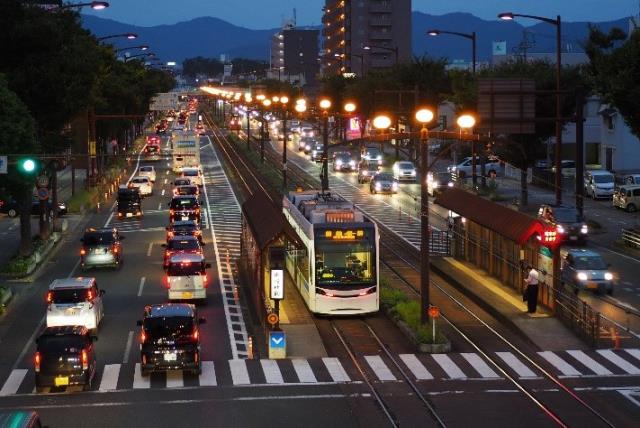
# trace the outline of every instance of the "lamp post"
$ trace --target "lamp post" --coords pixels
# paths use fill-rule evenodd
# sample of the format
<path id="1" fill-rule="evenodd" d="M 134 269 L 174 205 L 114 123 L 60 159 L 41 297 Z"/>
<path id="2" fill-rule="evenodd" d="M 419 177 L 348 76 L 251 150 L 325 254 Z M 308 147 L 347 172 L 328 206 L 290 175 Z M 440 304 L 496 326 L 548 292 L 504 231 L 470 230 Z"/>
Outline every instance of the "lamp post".
<path id="1" fill-rule="evenodd" d="M 422 126 L 420 133 L 420 149 L 421 173 L 420 177 L 421 199 L 421 252 L 420 271 L 421 315 L 421 322 L 424 324 L 428 323 L 428 311 L 430 304 L 429 294 L 430 268 L 430 240 L 429 207 L 427 173 L 429 167 L 428 162 L 428 142 L 429 132 L 426 124 L 433 120 L 434 114 L 431 110 L 425 108 L 418 110 L 415 114 L 415 118 Z"/>
<path id="2" fill-rule="evenodd" d="M 265 112 L 265 108 L 268 108 L 272 103 L 271 99 L 266 98 L 262 100 L 261 117 L 262 121 L 261 122 L 261 142 L 260 146 L 261 152 L 261 163 L 264 163 L 264 147 L 266 138 L 265 129 L 265 118 L 264 114 Z"/>
<path id="3" fill-rule="evenodd" d="M 246 140 L 247 144 L 247 148 L 250 150 L 251 127 L 250 126 L 251 114 L 251 110 L 250 105 L 253 100 L 250 92 L 246 92 L 244 95 L 244 100 L 246 104 L 246 117 L 247 125 L 246 132 L 247 136 Z"/>
<path id="4" fill-rule="evenodd" d="M 119 48 L 114 51 L 117 53 L 123 51 L 134 49 L 139 49 L 143 51 L 145 51 L 149 49 L 149 46 L 147 45 L 138 45 L 134 46 L 131 46 L 127 47 Z"/>
<path id="5" fill-rule="evenodd" d="M 328 137 L 328 119 L 329 113 L 328 111 L 332 104 L 329 99 L 324 98 L 319 101 L 319 106 L 322 111 L 323 121 L 323 151 L 322 160 L 321 183 L 321 187 L 323 193 L 329 190 L 328 173 L 328 144 L 329 146 Z"/>
<path id="6" fill-rule="evenodd" d="M 555 201 L 558 206 L 562 201 L 562 177 L 561 173 L 562 141 L 561 97 L 561 16 L 557 15 L 555 19 L 538 16 L 506 12 L 498 14 L 498 18 L 504 20 L 512 20 L 517 17 L 528 18 L 548 23 L 556 27 L 556 124 L 555 135 L 556 139 L 555 150 L 555 178 L 554 182 L 555 188 Z"/>
<path id="7" fill-rule="evenodd" d="M 283 142 L 282 163 L 283 187 L 284 193 L 286 193 L 287 187 L 287 122 L 288 106 L 289 98 L 283 95 L 279 97 L 279 102 L 282 107 L 282 116 L 283 124 L 282 122 L 283 132 Z"/>
<path id="8" fill-rule="evenodd" d="M 68 9 L 77 7 L 79 8 L 88 6 L 95 10 L 101 10 L 105 9 L 109 7 L 109 3 L 105 1 L 93 1 L 91 2 L 71 4 L 67 4 L 59 6 L 54 10 Z"/>
<path id="9" fill-rule="evenodd" d="M 395 56 L 395 65 L 398 65 L 399 61 L 399 54 L 398 47 L 390 47 L 378 45 L 365 45 L 361 48 L 368 51 L 374 48 L 389 51 L 394 52 Z"/>
<path id="10" fill-rule="evenodd" d="M 475 76 L 476 70 L 476 64 L 477 60 L 476 55 L 476 32 L 474 31 L 470 33 L 466 33 L 451 31 L 432 29 L 427 32 L 428 35 L 433 36 L 438 36 L 442 34 L 446 34 L 453 35 L 469 39 L 472 43 L 472 72 Z"/>
<path id="11" fill-rule="evenodd" d="M 147 56 L 145 57 L 153 58 L 155 57 L 155 53 L 151 52 L 147 52 L 149 53 L 145 53 L 129 56 L 130 57 L 125 57 L 124 61 L 125 63 L 134 58 L 143 57 Z"/>
<path id="12" fill-rule="evenodd" d="M 125 33 L 121 34 L 117 34 L 105 36 L 97 38 L 98 41 L 101 41 L 113 38 L 125 38 L 131 40 L 138 38 L 138 34 L 134 33 Z"/>

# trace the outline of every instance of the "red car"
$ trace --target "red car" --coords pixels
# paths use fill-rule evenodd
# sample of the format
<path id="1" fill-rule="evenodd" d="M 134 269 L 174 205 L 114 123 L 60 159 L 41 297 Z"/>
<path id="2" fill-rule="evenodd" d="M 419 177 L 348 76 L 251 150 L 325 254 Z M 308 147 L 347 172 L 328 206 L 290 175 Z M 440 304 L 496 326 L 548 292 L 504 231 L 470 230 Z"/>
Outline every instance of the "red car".
<path id="1" fill-rule="evenodd" d="M 165 249 L 163 261 L 163 268 L 167 268 L 169 266 L 169 262 L 172 256 L 177 253 L 203 254 L 202 245 L 196 236 L 174 236 L 168 240 L 166 244 L 162 244 Z"/>

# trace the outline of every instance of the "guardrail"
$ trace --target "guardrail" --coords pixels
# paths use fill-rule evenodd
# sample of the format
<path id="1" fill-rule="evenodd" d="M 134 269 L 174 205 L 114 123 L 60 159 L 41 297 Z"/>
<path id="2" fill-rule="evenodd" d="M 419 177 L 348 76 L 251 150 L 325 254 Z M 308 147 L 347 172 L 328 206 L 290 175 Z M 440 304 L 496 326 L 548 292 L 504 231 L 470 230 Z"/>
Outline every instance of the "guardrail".
<path id="1" fill-rule="evenodd" d="M 625 245 L 634 248 L 640 248 L 640 232 L 632 229 L 622 229 L 621 238 Z"/>

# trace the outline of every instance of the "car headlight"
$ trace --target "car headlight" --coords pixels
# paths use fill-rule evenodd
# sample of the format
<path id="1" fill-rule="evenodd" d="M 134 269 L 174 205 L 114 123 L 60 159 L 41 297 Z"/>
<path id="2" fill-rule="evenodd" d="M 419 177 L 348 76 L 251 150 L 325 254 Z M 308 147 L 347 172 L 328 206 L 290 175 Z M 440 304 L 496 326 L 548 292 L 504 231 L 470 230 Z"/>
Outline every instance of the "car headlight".
<path id="1" fill-rule="evenodd" d="M 609 281 L 613 280 L 613 274 L 609 272 L 605 272 L 604 276 L 605 280 Z"/>
<path id="2" fill-rule="evenodd" d="M 439 186 L 439 182 L 437 181 L 431 181 L 431 184 L 432 186 L 437 188 Z"/>
<path id="3" fill-rule="evenodd" d="M 336 160 L 336 164 L 337 166 L 341 166 L 343 162 L 340 160 Z"/>
<path id="4" fill-rule="evenodd" d="M 411 171 L 411 176 L 416 176 L 416 171 L 414 170 Z"/>
<path id="5" fill-rule="evenodd" d="M 588 227 L 585 223 L 585 225 L 582 225 L 581 229 L 581 233 L 584 234 L 588 234 Z"/>
<path id="6" fill-rule="evenodd" d="M 577 279 L 581 281 L 586 281 L 588 279 L 588 275 L 586 273 L 582 272 L 578 272 L 577 275 Z"/>
<path id="7" fill-rule="evenodd" d="M 368 175 L 368 171 L 367 170 L 364 170 L 363 172 L 362 170 L 362 174 L 363 176 L 367 176 Z"/>
<path id="8" fill-rule="evenodd" d="M 380 190 L 382 188 L 381 183 L 377 182 L 375 184 L 375 188 L 376 190 Z"/>
<path id="9" fill-rule="evenodd" d="M 565 230 L 563 226 L 561 225 L 557 225 L 557 229 L 556 227 L 558 233 L 563 234 L 565 233 Z"/>
<path id="10" fill-rule="evenodd" d="M 449 187 L 454 187 L 454 183 L 452 182 L 448 182 L 447 185 Z"/>
<path id="11" fill-rule="evenodd" d="M 355 161 L 354 160 L 350 160 L 352 161 L 349 161 L 349 165 L 352 167 L 356 166 L 355 165 Z"/>
<path id="12" fill-rule="evenodd" d="M 392 187 L 394 190 L 398 188 L 398 183 L 394 182 L 392 183 Z"/>

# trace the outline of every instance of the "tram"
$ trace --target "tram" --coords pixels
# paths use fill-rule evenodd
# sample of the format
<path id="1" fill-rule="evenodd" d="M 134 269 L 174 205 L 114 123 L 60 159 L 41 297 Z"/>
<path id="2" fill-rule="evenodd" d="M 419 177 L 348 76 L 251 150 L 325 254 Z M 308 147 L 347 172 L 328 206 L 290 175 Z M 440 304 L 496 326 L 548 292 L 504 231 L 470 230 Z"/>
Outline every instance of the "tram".
<path id="1" fill-rule="evenodd" d="M 318 314 L 333 315 L 357 315 L 377 312 L 379 308 L 379 237 L 377 225 L 351 203 L 339 196 L 315 191 L 289 192 L 283 200 L 283 212 L 287 220 L 297 234 L 304 248 L 298 250 L 291 244 L 285 253 L 286 268 L 311 312 Z"/>

